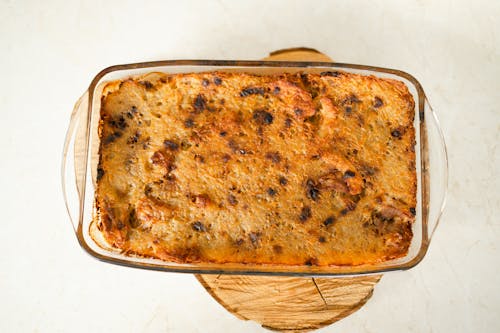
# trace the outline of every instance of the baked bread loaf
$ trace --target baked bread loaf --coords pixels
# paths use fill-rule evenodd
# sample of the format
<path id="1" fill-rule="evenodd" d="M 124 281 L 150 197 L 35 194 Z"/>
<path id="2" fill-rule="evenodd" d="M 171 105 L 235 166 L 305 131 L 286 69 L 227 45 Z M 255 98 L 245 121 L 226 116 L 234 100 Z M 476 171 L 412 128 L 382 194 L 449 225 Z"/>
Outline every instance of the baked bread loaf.
<path id="1" fill-rule="evenodd" d="M 357 265 L 375 263 L 405 256 L 411 242 L 416 200 L 414 101 L 406 86 L 399 81 L 342 72 L 304 73 L 276 75 L 261 75 L 225 72 L 170 74 L 160 73 L 109 83 L 103 91 L 99 130 L 100 141 L 96 196 L 97 226 L 109 245 L 127 254 L 178 262 L 278 264 L 293 265 Z"/>

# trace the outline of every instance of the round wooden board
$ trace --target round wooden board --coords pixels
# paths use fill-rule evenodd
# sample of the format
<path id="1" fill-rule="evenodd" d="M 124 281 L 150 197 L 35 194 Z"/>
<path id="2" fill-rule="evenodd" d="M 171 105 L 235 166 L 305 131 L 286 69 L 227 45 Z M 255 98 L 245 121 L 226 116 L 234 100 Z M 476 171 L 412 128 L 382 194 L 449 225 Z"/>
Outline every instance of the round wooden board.
<path id="1" fill-rule="evenodd" d="M 382 275 L 342 278 L 312 278 L 228 275 L 196 275 L 196 277 L 213 298 L 231 313 L 240 319 L 256 321 L 266 328 L 284 332 L 305 332 L 320 328 L 335 322 L 351 314 L 363 306 L 372 295 L 374 286 L 380 279 Z M 331 62 L 332 59 L 316 50 L 307 48 L 293 48 L 273 52 L 263 60 L 298 61 L 320 61 Z"/>
<path id="2" fill-rule="evenodd" d="M 284 332 L 304 332 L 316 329 L 328 325 L 345 317 L 359 309 L 372 295 L 374 286 L 380 279 L 382 275 L 346 278 L 309 278 L 253 276 L 209 275 L 196 275 L 199 281 L 212 296 L 216 300 L 230 312 L 240 319 L 256 321 L 266 328 Z"/>

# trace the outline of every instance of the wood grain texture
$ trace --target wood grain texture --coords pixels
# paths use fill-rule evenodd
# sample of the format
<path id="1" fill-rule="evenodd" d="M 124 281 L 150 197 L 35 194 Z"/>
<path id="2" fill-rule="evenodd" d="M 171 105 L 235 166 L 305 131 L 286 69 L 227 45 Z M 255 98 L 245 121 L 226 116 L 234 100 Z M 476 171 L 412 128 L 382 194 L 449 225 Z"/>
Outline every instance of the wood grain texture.
<path id="1" fill-rule="evenodd" d="M 303 332 L 313 330 L 328 325 L 349 315 L 359 309 L 372 295 L 374 286 L 380 279 L 382 275 L 346 278 L 308 278 L 252 276 L 208 275 L 197 275 L 198 280 L 212 296 L 227 310 L 240 319 L 256 321 L 266 328 L 286 332 Z"/>
<path id="2" fill-rule="evenodd" d="M 332 62 L 332 59 L 326 55 L 314 49 L 302 47 L 296 47 L 298 48 L 293 48 L 278 50 L 270 53 L 268 57 L 266 57 L 262 60 L 283 61 L 304 61 L 327 62 Z"/>
<path id="3" fill-rule="evenodd" d="M 374 286 L 381 279 L 382 275 L 342 278 L 309 278 L 254 276 L 224 275 L 196 275 L 198 280 L 215 300 L 231 313 L 240 319 L 256 321 L 268 329 L 285 332 L 306 332 L 329 325 L 353 313 L 363 306 L 372 295 Z M 292 48 L 273 52 L 263 60 L 298 61 L 333 61 L 329 57 L 313 49 L 303 48 Z"/>

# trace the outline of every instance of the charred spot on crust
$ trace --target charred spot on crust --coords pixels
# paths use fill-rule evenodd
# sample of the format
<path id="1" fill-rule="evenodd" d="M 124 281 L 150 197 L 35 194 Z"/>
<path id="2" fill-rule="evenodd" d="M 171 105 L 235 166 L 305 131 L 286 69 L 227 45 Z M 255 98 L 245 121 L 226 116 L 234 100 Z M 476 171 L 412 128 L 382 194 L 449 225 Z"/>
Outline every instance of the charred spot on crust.
<path id="1" fill-rule="evenodd" d="M 184 121 L 184 125 L 186 128 L 190 128 L 194 127 L 194 120 L 190 118 L 189 118 Z"/>
<path id="2" fill-rule="evenodd" d="M 177 176 L 170 174 L 168 174 L 164 176 L 164 179 L 168 181 L 170 183 L 175 183 L 177 178 L 175 177 Z M 175 169 L 176 168 L 173 164 L 169 169 L 169 172 Z"/>
<path id="3" fill-rule="evenodd" d="M 273 90 L 273 94 L 275 94 L 275 95 L 279 94 L 281 90 L 279 86 L 275 86 Z"/>
<path id="4" fill-rule="evenodd" d="M 129 144 L 133 144 L 138 142 L 138 138 L 135 134 L 134 136 L 132 136 L 127 139 L 127 143 Z"/>
<path id="5" fill-rule="evenodd" d="M 309 206 L 306 206 L 302 208 L 299 216 L 299 220 L 302 222 L 304 222 L 311 218 L 312 214 L 311 209 Z"/>
<path id="6" fill-rule="evenodd" d="M 268 188 L 267 191 L 268 195 L 271 195 L 269 196 L 274 197 L 277 193 L 277 191 L 276 190 L 272 188 Z"/>
<path id="7" fill-rule="evenodd" d="M 355 172 L 351 171 L 352 170 L 349 170 L 345 171 L 345 172 L 343 176 L 343 179 L 347 179 L 355 177 Z"/>
<path id="8" fill-rule="evenodd" d="M 121 114 L 118 118 L 114 118 L 109 121 L 109 123 L 111 126 L 120 130 L 123 130 L 128 126 L 125 117 L 122 115 Z"/>
<path id="9" fill-rule="evenodd" d="M 341 74 L 339 72 L 335 71 L 325 71 L 320 73 L 320 76 L 326 76 L 337 77 Z"/>
<path id="10" fill-rule="evenodd" d="M 238 204 L 238 202 L 236 198 L 233 194 L 229 194 L 227 198 L 228 202 L 232 205 L 234 205 Z"/>
<path id="11" fill-rule="evenodd" d="M 129 144 L 133 144 L 137 143 L 139 139 L 141 134 L 140 131 L 136 131 L 134 135 L 129 137 L 127 140 L 128 145 Z"/>
<path id="12" fill-rule="evenodd" d="M 310 266 L 317 265 L 318 263 L 318 262 L 317 258 L 312 257 L 310 258 L 305 261 L 305 265 Z"/>
<path id="13" fill-rule="evenodd" d="M 314 99 L 320 94 L 320 90 L 318 86 L 310 81 L 309 76 L 306 74 L 304 73 L 300 75 L 300 78 L 307 91 L 308 91 L 313 99 Z"/>
<path id="14" fill-rule="evenodd" d="M 154 85 L 149 81 L 141 81 L 140 84 L 142 84 L 146 89 L 150 89 L 153 88 Z"/>
<path id="15" fill-rule="evenodd" d="M 133 208 L 132 208 L 129 213 L 128 219 L 129 225 L 133 228 L 137 228 L 140 224 L 137 218 L 136 210 Z"/>
<path id="16" fill-rule="evenodd" d="M 354 94 L 353 93 L 350 97 L 351 104 L 352 103 L 362 103 L 362 101 Z"/>
<path id="17" fill-rule="evenodd" d="M 286 128 L 290 128 L 292 124 L 292 120 L 290 118 L 286 118 L 284 123 Z"/>
<path id="18" fill-rule="evenodd" d="M 364 174 L 370 176 L 372 176 L 376 174 L 378 170 L 375 168 L 365 164 L 361 166 L 361 169 Z"/>
<path id="19" fill-rule="evenodd" d="M 203 79 L 202 82 L 202 86 L 207 87 L 210 83 L 208 79 Z"/>
<path id="20" fill-rule="evenodd" d="M 193 104 L 194 110 L 196 113 L 200 113 L 206 108 L 207 104 L 206 98 L 201 94 L 198 94 L 194 100 Z"/>
<path id="21" fill-rule="evenodd" d="M 351 94 L 342 101 L 343 106 L 344 105 L 351 104 L 351 105 L 357 103 L 361 103 L 361 101 L 355 94 Z"/>
<path id="22" fill-rule="evenodd" d="M 249 237 L 251 241 L 253 244 L 257 243 L 260 239 L 262 234 L 259 232 L 250 232 L 249 235 Z"/>
<path id="23" fill-rule="evenodd" d="M 226 131 L 222 131 L 218 134 L 222 137 L 224 137 L 228 134 L 227 133 Z"/>
<path id="24" fill-rule="evenodd" d="M 318 187 L 313 180 L 309 179 L 308 179 L 306 183 L 306 196 L 310 199 L 314 201 L 316 201 L 319 199 L 320 191 Z"/>
<path id="25" fill-rule="evenodd" d="M 122 136 L 122 133 L 120 132 L 115 132 L 107 136 L 104 140 L 104 144 L 109 144 L 115 141 Z"/>
<path id="26" fill-rule="evenodd" d="M 371 224 L 377 226 L 381 224 L 382 223 L 388 223 L 390 224 L 394 222 L 394 220 L 395 216 L 390 216 L 378 211 L 373 211 L 371 215 Z"/>
<path id="27" fill-rule="evenodd" d="M 250 87 L 243 89 L 240 93 L 240 97 L 246 97 L 252 95 L 264 95 L 265 93 L 265 88 L 261 87 Z"/>
<path id="28" fill-rule="evenodd" d="M 203 164 L 204 162 L 205 164 L 205 159 L 202 155 L 198 154 L 195 154 L 194 157 L 195 161 L 196 161 Z"/>
<path id="29" fill-rule="evenodd" d="M 409 210 L 412 215 L 415 216 L 416 215 L 416 211 L 415 207 L 411 207 Z"/>
<path id="30" fill-rule="evenodd" d="M 325 243 L 326 241 L 325 237 L 321 236 L 318 238 L 318 241 L 321 243 Z"/>
<path id="31" fill-rule="evenodd" d="M 344 216 L 345 215 L 349 212 L 349 209 L 345 208 L 341 210 L 340 213 L 340 214 Z"/>
<path id="32" fill-rule="evenodd" d="M 379 107 L 383 106 L 383 102 L 381 98 L 377 96 L 374 99 L 373 107 L 375 108 L 379 108 Z"/>
<path id="33" fill-rule="evenodd" d="M 295 115 L 300 116 L 304 115 L 303 114 L 303 110 L 299 108 L 295 108 L 294 111 Z"/>
<path id="34" fill-rule="evenodd" d="M 268 125 L 272 124 L 274 118 L 272 114 L 267 111 L 263 110 L 255 110 L 253 113 L 253 118 L 256 122 L 257 124 L 262 125 Z"/>
<path id="35" fill-rule="evenodd" d="M 214 80 L 214 84 L 218 86 L 222 84 L 222 79 L 218 77 L 215 77 Z"/>
<path id="36" fill-rule="evenodd" d="M 279 163 L 281 160 L 281 154 L 280 156 L 279 152 L 267 152 L 265 156 L 267 160 L 268 159 L 270 160 L 274 163 Z"/>
<path id="37" fill-rule="evenodd" d="M 280 245 L 273 245 L 273 251 L 277 254 L 281 254 L 283 251 L 283 247 Z"/>
<path id="38" fill-rule="evenodd" d="M 192 144 L 188 142 L 190 141 L 183 140 L 180 145 L 181 149 L 184 151 L 188 150 L 192 145 Z"/>
<path id="39" fill-rule="evenodd" d="M 165 140 L 164 143 L 163 142 L 165 148 L 171 151 L 177 151 L 179 149 L 179 145 L 175 142 L 170 140 Z"/>
<path id="40" fill-rule="evenodd" d="M 196 222 L 192 223 L 192 229 L 198 232 L 205 232 L 207 230 L 204 224 L 199 221 L 194 221 Z"/>
<path id="41" fill-rule="evenodd" d="M 132 106 L 130 110 L 126 112 L 126 114 L 129 119 L 132 119 L 137 112 L 137 110 L 136 106 Z"/>
<path id="42" fill-rule="evenodd" d="M 323 221 L 323 225 L 325 226 L 328 226 L 334 223 L 335 221 L 334 217 L 332 216 L 331 216 L 327 218 Z"/>
<path id="43" fill-rule="evenodd" d="M 96 180 L 99 181 L 104 176 L 105 172 L 103 168 L 99 167 L 98 166 L 97 171 Z"/>
<path id="44" fill-rule="evenodd" d="M 280 185 L 284 186 L 288 184 L 288 180 L 284 177 L 282 175 L 279 179 L 279 181 Z"/>
<path id="45" fill-rule="evenodd" d="M 321 117 L 321 116 L 317 111 L 317 113 L 311 116 L 306 118 L 305 121 L 317 127 L 318 126 L 320 125 Z"/>
<path id="46" fill-rule="evenodd" d="M 144 193 L 147 197 L 148 196 L 152 193 L 153 189 L 151 185 L 150 184 L 146 184 L 144 188 Z"/>
<path id="47" fill-rule="evenodd" d="M 400 138 L 402 134 L 401 134 L 400 130 L 396 129 L 391 131 L 391 136 L 395 137 L 396 138 Z"/>
<path id="48" fill-rule="evenodd" d="M 354 94 L 352 94 L 343 99 L 344 100 L 340 103 L 344 106 L 345 113 L 346 115 L 350 115 L 353 111 L 353 106 L 358 103 L 361 103 L 361 100 Z"/>

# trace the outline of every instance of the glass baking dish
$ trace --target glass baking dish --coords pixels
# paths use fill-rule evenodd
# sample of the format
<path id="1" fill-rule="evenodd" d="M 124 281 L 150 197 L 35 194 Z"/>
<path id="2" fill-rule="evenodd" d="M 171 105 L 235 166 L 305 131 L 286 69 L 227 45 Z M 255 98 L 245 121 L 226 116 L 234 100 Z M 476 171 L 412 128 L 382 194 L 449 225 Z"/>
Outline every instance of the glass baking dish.
<path id="1" fill-rule="evenodd" d="M 360 65 L 325 62 L 249 61 L 187 60 L 169 60 L 112 66 L 101 71 L 92 81 L 88 89 L 77 102 L 73 111 L 63 150 L 62 171 L 62 180 L 64 197 L 69 216 L 80 244 L 87 253 L 100 260 L 110 263 L 138 268 L 177 272 L 197 273 L 314 276 L 335 276 L 369 274 L 408 269 L 415 266 L 424 258 L 444 207 L 448 180 L 448 167 L 446 147 L 437 117 L 431 107 L 419 82 L 412 75 L 396 70 Z M 416 220 L 412 227 L 414 235 L 408 253 L 405 257 L 375 264 L 352 266 L 329 266 L 325 267 L 307 266 L 240 264 L 183 263 L 167 262 L 161 260 L 124 255 L 117 250 L 106 246 L 96 231 L 96 217 L 94 205 L 94 195 L 98 155 L 99 139 L 97 130 L 100 112 L 101 95 L 104 84 L 110 81 L 154 72 L 177 73 L 215 71 L 248 72 L 264 75 L 268 74 L 301 72 L 314 73 L 337 70 L 398 80 L 404 82 L 415 99 L 415 113 L 414 124 L 416 132 L 417 197 Z"/>

